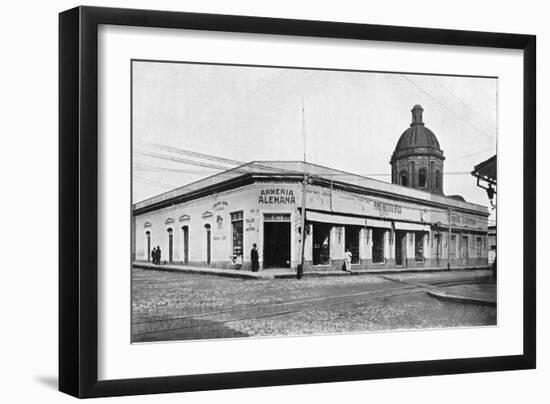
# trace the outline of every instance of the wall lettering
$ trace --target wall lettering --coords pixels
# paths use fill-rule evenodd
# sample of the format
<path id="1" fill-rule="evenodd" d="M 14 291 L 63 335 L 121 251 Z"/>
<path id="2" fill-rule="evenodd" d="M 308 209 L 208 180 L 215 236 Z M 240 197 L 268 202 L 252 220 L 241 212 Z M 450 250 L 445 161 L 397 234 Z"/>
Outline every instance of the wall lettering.
<path id="1" fill-rule="evenodd" d="M 296 201 L 293 190 L 284 188 L 271 188 L 269 189 L 262 189 L 259 196 L 258 201 L 259 204 L 295 204 Z"/>

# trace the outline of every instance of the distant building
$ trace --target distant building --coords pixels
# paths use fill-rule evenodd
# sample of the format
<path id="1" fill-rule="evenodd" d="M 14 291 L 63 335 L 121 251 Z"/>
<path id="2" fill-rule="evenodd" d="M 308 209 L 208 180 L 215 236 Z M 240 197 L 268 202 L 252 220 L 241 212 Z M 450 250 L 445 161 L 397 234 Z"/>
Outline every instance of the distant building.
<path id="1" fill-rule="evenodd" d="M 497 230 L 496 225 L 492 225 L 488 227 L 488 261 L 489 265 L 492 265 L 496 258 L 497 242 Z"/>
<path id="2" fill-rule="evenodd" d="M 422 108 L 416 105 L 413 109 L 413 124 L 400 138 L 391 160 L 393 184 L 314 164 L 289 161 L 262 161 L 252 162 L 134 204 L 133 208 L 134 254 L 136 261 L 149 261 L 152 247 L 160 245 L 163 261 L 187 265 L 232 268 L 232 257 L 243 255 L 243 269 L 250 269 L 250 251 L 254 243 L 258 246 L 261 268 L 282 267 L 296 268 L 301 258 L 301 218 L 305 213 L 305 271 L 318 271 L 342 268 L 346 249 L 352 252 L 352 269 L 381 269 L 399 267 L 484 267 L 488 266 L 487 220 L 489 213 L 486 207 L 443 195 L 443 154 L 435 135 L 422 124 Z M 305 174 L 309 177 L 306 196 L 306 211 L 302 212 L 302 182 Z"/>

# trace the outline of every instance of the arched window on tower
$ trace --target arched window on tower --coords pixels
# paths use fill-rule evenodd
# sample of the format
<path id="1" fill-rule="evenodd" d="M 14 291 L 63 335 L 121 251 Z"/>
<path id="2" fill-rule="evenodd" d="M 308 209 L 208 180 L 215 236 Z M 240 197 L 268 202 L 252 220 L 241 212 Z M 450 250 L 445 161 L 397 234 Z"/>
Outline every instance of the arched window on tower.
<path id="1" fill-rule="evenodd" d="M 421 187 L 426 187 L 426 183 L 427 173 L 425 168 L 420 168 L 418 174 L 418 186 Z"/>
<path id="2" fill-rule="evenodd" d="M 435 173 L 435 188 L 438 189 L 440 188 L 441 179 L 440 178 L 440 173 L 441 172 L 437 171 Z"/>
<path id="3" fill-rule="evenodd" d="M 408 175 L 406 171 L 402 171 L 400 174 L 400 184 L 403 186 L 408 186 Z"/>

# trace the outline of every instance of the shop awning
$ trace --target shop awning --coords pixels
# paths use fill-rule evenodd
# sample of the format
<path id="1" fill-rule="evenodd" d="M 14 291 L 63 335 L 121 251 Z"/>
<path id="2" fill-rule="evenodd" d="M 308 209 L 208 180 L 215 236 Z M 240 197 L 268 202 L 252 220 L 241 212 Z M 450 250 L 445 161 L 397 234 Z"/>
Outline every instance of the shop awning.
<path id="1" fill-rule="evenodd" d="M 365 226 L 365 218 L 354 217 L 341 215 L 330 214 L 308 211 L 306 211 L 306 220 L 311 221 L 318 222 L 339 224 L 348 225 L 352 225 Z"/>
<path id="2" fill-rule="evenodd" d="M 386 221 L 368 218 L 367 221 L 367 225 L 368 227 L 383 228 L 391 229 L 391 223 L 390 221 Z"/>
<path id="3" fill-rule="evenodd" d="M 417 231 L 429 232 L 430 230 L 430 226 L 428 225 L 412 223 L 399 222 L 395 222 L 395 228 L 396 230 Z"/>

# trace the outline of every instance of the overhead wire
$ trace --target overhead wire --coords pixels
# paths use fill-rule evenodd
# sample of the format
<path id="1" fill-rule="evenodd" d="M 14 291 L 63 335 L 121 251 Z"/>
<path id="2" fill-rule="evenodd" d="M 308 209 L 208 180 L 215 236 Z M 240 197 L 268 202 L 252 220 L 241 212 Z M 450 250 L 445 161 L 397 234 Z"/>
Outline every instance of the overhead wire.
<path id="1" fill-rule="evenodd" d="M 451 108 L 450 108 L 443 102 L 432 94 L 427 90 L 413 80 L 402 74 L 399 75 L 406 80 L 412 84 L 439 104 L 448 111 L 457 117 L 479 133 L 480 133 L 496 142 L 496 138 L 490 135 L 483 130 L 473 124 L 458 114 Z"/>

